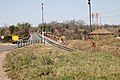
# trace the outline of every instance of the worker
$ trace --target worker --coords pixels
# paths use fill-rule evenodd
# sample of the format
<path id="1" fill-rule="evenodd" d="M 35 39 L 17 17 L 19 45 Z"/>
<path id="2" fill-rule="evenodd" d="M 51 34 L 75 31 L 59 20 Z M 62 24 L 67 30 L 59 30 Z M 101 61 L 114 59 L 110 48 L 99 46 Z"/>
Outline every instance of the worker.
<path id="1" fill-rule="evenodd" d="M 64 43 L 65 36 L 62 35 L 61 38 L 62 43 Z"/>
<path id="2" fill-rule="evenodd" d="M 93 50 L 95 50 L 96 44 L 94 40 L 91 41 L 92 49 Z"/>

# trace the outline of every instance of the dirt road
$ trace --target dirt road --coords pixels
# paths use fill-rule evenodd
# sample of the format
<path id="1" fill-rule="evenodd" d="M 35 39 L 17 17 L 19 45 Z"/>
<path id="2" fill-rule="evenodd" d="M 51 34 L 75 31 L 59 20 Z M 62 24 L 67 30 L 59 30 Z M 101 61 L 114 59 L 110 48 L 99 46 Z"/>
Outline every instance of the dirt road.
<path id="1" fill-rule="evenodd" d="M 12 80 L 8 78 L 7 79 L 6 73 L 4 71 L 3 67 L 2 67 L 4 63 L 4 61 L 6 57 L 6 54 L 10 51 L 6 51 L 2 53 L 0 53 L 0 80 Z"/>

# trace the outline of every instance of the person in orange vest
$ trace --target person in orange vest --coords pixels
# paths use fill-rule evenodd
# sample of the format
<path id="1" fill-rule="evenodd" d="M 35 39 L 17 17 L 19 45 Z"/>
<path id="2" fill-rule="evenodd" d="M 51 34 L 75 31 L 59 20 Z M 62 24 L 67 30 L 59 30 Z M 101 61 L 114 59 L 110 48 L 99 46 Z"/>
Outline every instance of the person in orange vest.
<path id="1" fill-rule="evenodd" d="M 91 41 L 92 49 L 93 50 L 95 50 L 96 44 L 94 40 Z"/>
<path id="2" fill-rule="evenodd" d="M 64 43 L 65 36 L 62 35 L 61 38 L 62 43 Z"/>
<path id="3" fill-rule="evenodd" d="M 92 47 L 94 47 L 95 49 L 96 45 L 94 39 L 93 41 L 92 39 Z"/>

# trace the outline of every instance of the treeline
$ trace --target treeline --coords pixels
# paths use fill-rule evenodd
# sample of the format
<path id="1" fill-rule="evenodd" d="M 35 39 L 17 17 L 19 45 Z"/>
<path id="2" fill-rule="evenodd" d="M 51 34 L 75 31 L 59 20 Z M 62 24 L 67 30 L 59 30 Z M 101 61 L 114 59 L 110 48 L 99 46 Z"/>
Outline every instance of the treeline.
<path id="1" fill-rule="evenodd" d="M 6 41 L 10 41 L 11 40 L 6 40 L 10 37 L 14 35 L 18 35 L 21 39 L 25 40 L 28 39 L 30 33 L 34 32 L 37 33 L 41 33 L 41 31 L 43 32 L 50 33 L 55 36 L 60 37 L 62 35 L 63 35 L 67 38 L 65 39 L 81 39 L 83 35 L 84 36 L 85 36 L 89 34 L 91 29 L 89 25 L 88 25 L 82 20 L 68 20 L 61 23 L 56 21 L 53 21 L 49 23 L 40 24 L 37 26 L 33 26 L 29 23 L 24 23 L 26 22 L 20 23 L 19 23 L 16 25 L 11 25 L 7 27 L 1 27 L 0 30 L 0 36 L 5 36 Z M 104 28 L 108 29 L 116 34 L 114 35 L 116 36 L 120 36 L 120 25 L 109 25 L 105 24 L 107 25 L 95 26 L 97 25 L 92 25 L 92 30 L 94 30 L 98 28 Z"/>
<path id="2" fill-rule="evenodd" d="M 50 32 L 54 35 L 60 37 L 62 35 L 63 35 L 67 38 L 65 39 L 80 39 L 84 36 L 88 36 L 88 35 L 91 31 L 91 30 L 90 26 L 86 24 L 83 20 L 67 20 L 69 21 L 65 21 L 62 23 L 55 21 L 49 22 L 51 23 L 44 23 L 44 27 L 42 28 L 43 25 L 41 24 L 40 23 L 38 27 L 41 32 L 41 29 L 43 29 L 43 31 Z M 107 24 L 103 25 L 99 26 L 101 25 L 92 25 L 92 31 L 99 28 L 104 28 L 110 30 L 110 31 L 115 33 L 114 36 L 117 37 L 115 36 L 120 36 L 120 25 L 110 25 Z"/>
<path id="3" fill-rule="evenodd" d="M 24 40 L 28 39 L 29 35 L 30 27 L 31 29 L 31 24 L 29 23 L 19 23 L 16 25 L 10 25 L 8 28 L 7 26 L 3 27 L 0 28 L 0 36 L 4 36 L 4 38 L 3 42 L 12 42 L 12 36 L 16 36 L 15 35 L 19 36 L 20 39 Z"/>
<path id="4" fill-rule="evenodd" d="M 80 39 L 82 36 L 87 35 L 88 35 L 88 34 L 90 30 L 89 26 L 85 24 L 86 23 L 82 20 L 76 20 L 78 21 L 74 20 L 67 20 L 69 21 L 65 21 L 62 23 L 55 21 L 50 22 L 52 23 L 44 23 L 44 27 L 42 28 L 42 24 L 38 24 L 40 25 L 38 26 L 41 32 L 41 28 L 42 29 L 44 30 L 42 31 L 49 32 L 50 32 L 54 35 L 60 37 L 62 35 L 63 35 L 67 38 L 65 39 Z"/>

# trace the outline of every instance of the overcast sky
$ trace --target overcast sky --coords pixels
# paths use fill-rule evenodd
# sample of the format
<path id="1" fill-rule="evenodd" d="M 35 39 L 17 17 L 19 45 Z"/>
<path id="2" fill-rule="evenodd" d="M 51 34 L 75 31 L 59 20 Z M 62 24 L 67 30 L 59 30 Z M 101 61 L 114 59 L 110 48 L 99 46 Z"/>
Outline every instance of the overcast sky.
<path id="1" fill-rule="evenodd" d="M 40 22 L 41 24 L 41 4 L 43 1 L 44 5 L 44 21 L 48 22 L 55 21 L 62 22 L 66 20 L 74 20 L 72 19 L 80 20 L 84 20 L 87 25 L 89 21 L 88 12 L 88 0 L 0 0 L 0 26 L 4 26 L 6 24 L 8 25 L 15 24 L 23 22 L 28 22 L 32 24 L 33 26 L 37 26 Z M 93 0 L 91 1 L 92 5 L 92 12 L 95 13 L 99 13 L 99 15 L 101 18 L 102 24 L 120 24 L 120 0 Z"/>

